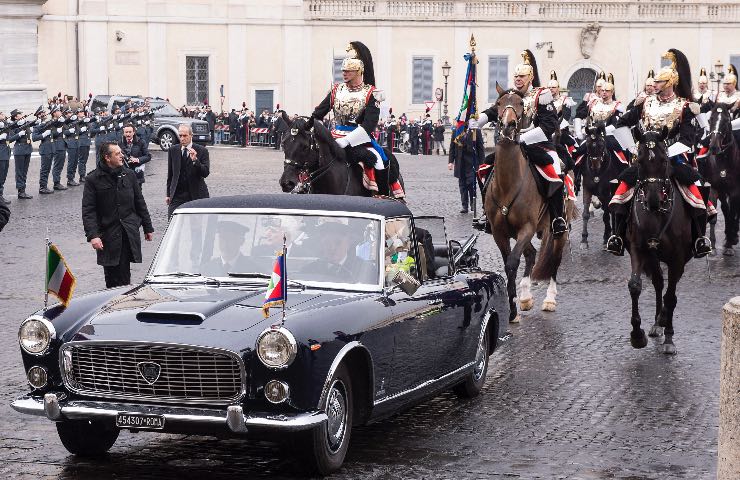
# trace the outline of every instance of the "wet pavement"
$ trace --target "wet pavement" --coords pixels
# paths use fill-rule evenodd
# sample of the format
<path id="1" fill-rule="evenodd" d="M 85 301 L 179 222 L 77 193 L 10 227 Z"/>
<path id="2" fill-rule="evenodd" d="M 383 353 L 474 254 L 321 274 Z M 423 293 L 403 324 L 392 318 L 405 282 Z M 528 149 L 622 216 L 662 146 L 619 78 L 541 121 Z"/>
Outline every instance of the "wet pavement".
<path id="1" fill-rule="evenodd" d="M 601 219 L 591 219 L 591 250 L 579 250 L 581 218 L 574 223 L 574 242 L 561 267 L 557 313 L 538 311 L 547 285 L 534 286 L 535 309 L 524 313 L 520 324 L 510 326 L 510 335 L 492 358 L 483 394 L 474 400 L 461 400 L 447 393 L 381 423 L 354 429 L 346 463 L 335 479 L 427 479 L 531 478 L 554 479 L 706 479 L 716 477 L 721 306 L 740 291 L 739 258 L 719 256 L 690 262 L 678 291 L 675 325 L 678 356 L 666 357 L 652 344 L 639 351 L 629 346 L 629 260 L 601 252 Z M 77 295 L 104 287 L 102 268 L 96 265 L 94 252 L 84 239 L 80 215 L 81 186 L 40 198 L 35 187 L 27 189 L 37 197 L 21 203 L 13 196 L 11 222 L 0 236 L 0 364 L 0 478 L 150 479 L 181 478 L 292 478 L 305 476 L 304 465 L 276 444 L 235 439 L 123 432 L 107 457 L 95 461 L 75 459 L 61 446 L 52 423 L 42 418 L 19 415 L 9 407 L 10 400 L 27 389 L 17 344 L 17 326 L 32 311 L 43 305 L 44 239 L 47 234 L 61 249 L 78 279 Z M 409 157 L 399 157 L 408 191 L 410 208 L 417 214 L 446 215 L 449 238 L 461 239 L 470 234 L 470 215 L 461 215 L 456 181 L 447 170 L 444 157 Z M 274 150 L 213 148 L 211 152 L 212 174 L 207 180 L 212 195 L 276 192 L 283 156 Z M 144 264 L 133 265 L 133 280 L 142 280 L 166 226 L 165 188 L 166 156 L 158 151 L 148 167 L 144 193 L 156 228 L 155 241 L 144 244 Z M 478 243 L 482 267 L 501 270 L 501 259 L 490 236 L 482 235 Z M 641 305 L 644 319 L 651 320 L 655 298 L 646 279 Z M 29 178 L 38 179 L 38 159 L 33 162 Z M 5 192 L 12 193 L 13 164 Z M 718 227 L 718 243 L 724 238 Z"/>

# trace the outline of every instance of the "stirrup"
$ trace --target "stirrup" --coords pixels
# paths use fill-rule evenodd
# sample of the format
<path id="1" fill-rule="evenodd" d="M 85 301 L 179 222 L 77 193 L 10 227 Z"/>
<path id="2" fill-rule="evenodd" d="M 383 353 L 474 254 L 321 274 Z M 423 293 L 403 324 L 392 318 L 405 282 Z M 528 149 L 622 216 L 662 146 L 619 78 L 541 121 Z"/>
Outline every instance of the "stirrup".
<path id="1" fill-rule="evenodd" d="M 557 217 L 552 221 L 551 226 L 552 232 L 555 237 L 561 235 L 567 231 L 567 225 L 563 217 Z"/>
<path id="2" fill-rule="evenodd" d="M 697 238 L 694 244 L 694 258 L 701 258 L 712 252 L 711 242 L 706 236 L 702 236 Z"/>
<path id="3" fill-rule="evenodd" d="M 611 235 L 607 241 L 606 247 L 606 251 L 613 254 L 617 256 L 624 256 L 624 246 L 623 241 L 620 236 L 615 235 Z"/>

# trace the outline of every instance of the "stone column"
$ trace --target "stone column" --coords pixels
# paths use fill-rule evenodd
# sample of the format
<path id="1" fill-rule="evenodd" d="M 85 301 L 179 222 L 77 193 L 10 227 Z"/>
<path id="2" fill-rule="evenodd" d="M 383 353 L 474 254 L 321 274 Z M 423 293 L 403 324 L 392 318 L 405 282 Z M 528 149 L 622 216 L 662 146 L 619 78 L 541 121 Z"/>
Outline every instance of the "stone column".
<path id="1" fill-rule="evenodd" d="M 740 478 L 740 295 L 731 299 L 723 308 L 723 323 L 721 353 L 720 391 L 720 411 L 718 461 L 718 480 L 732 480 Z"/>
<path id="2" fill-rule="evenodd" d="M 15 108 L 19 108 L 25 113 L 33 112 L 38 106 L 46 101 L 46 86 L 39 83 L 38 54 L 38 21 L 43 14 L 42 7 L 48 0 L 0 0 L 0 42 L 4 47 L 0 51 L 0 109 L 6 113 Z"/>

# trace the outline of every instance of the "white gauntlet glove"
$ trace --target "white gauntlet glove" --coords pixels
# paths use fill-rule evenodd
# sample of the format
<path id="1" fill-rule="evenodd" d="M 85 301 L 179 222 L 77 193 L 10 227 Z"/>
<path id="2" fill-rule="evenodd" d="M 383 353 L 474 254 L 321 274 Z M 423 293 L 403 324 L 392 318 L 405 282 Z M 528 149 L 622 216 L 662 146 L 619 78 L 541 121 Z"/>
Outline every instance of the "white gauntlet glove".
<path id="1" fill-rule="evenodd" d="M 47 130 L 43 132 L 41 136 L 43 137 L 41 138 L 45 138 L 51 135 L 51 131 L 49 130 Z"/>
<path id="2" fill-rule="evenodd" d="M 7 138 L 7 133 L 2 133 L 4 134 L 0 134 L 0 141 L 8 139 Z"/>
<path id="3" fill-rule="evenodd" d="M 344 148 L 348 146 L 349 144 L 349 142 L 346 137 L 340 137 L 335 140 L 338 145 L 342 148 Z"/>

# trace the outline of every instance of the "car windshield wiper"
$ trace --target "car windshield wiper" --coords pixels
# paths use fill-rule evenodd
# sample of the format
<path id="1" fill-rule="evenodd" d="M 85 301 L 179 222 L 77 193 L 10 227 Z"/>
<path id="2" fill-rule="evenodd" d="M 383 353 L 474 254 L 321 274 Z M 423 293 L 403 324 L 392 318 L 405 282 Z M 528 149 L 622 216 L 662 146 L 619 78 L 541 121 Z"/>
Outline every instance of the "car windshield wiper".
<path id="1" fill-rule="evenodd" d="M 249 278 L 270 279 L 271 275 L 266 274 L 257 272 L 228 272 L 227 275 L 234 278 Z M 296 286 L 302 289 L 306 288 L 304 284 L 293 280 L 288 280 L 288 284 Z"/>
<path id="2" fill-rule="evenodd" d="M 221 282 L 216 278 L 205 276 L 199 273 L 187 272 L 170 272 L 168 273 L 156 274 L 152 277 L 163 277 L 167 276 L 172 277 L 182 277 L 193 278 L 198 277 L 204 279 L 204 283 L 215 283 L 220 286 Z"/>

